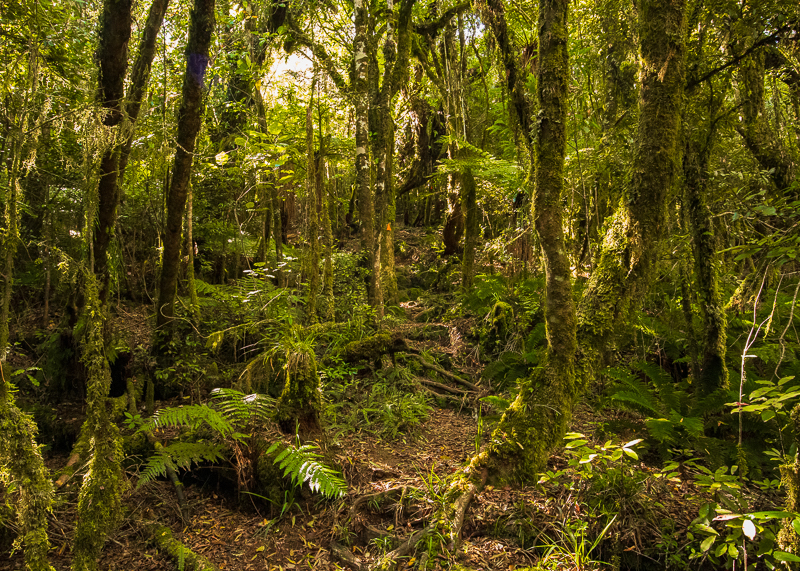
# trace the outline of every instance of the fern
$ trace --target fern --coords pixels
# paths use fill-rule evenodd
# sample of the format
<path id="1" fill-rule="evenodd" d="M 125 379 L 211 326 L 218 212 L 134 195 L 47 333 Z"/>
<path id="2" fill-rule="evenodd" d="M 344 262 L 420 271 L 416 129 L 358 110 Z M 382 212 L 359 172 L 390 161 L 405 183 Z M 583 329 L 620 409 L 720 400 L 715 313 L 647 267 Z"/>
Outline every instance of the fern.
<path id="1" fill-rule="evenodd" d="M 189 469 L 192 463 L 209 462 L 214 463 L 224 458 L 223 454 L 224 446 L 202 442 L 189 443 L 177 442 L 161 448 L 149 458 L 143 470 L 139 476 L 138 488 L 157 478 L 166 476 L 168 466 L 173 470 L 180 468 Z"/>
<path id="2" fill-rule="evenodd" d="M 612 400 L 649 416 L 660 416 L 662 411 L 660 404 L 657 397 L 650 386 L 649 386 L 627 370 L 613 368 L 606 371 L 605 374 L 617 382 L 614 388 L 614 392 L 609 396 Z"/>
<path id="3" fill-rule="evenodd" d="M 234 426 L 241 428 L 252 423 L 265 423 L 271 419 L 271 411 L 275 404 L 275 400 L 263 394 L 251 394 L 247 395 L 233 389 L 217 388 L 212 391 L 212 397 L 221 414 Z"/>
<path id="4" fill-rule="evenodd" d="M 143 424 L 139 431 L 152 431 L 156 429 L 182 426 L 192 428 L 196 428 L 205 422 L 212 430 L 225 438 L 233 436 L 236 432 L 235 427 L 223 413 L 204 405 L 191 405 L 175 407 L 169 407 L 161 409 L 150 419 Z"/>
<path id="5" fill-rule="evenodd" d="M 320 462 L 321 455 L 316 452 L 317 446 L 307 444 L 297 447 L 290 444 L 286 446 L 277 456 L 274 461 L 284 472 L 284 476 L 290 477 L 295 485 L 300 485 L 304 483 L 308 483 L 312 491 L 320 493 L 329 498 L 338 498 L 344 496 L 347 492 L 347 485 L 343 478 L 334 470 Z M 277 450 L 281 443 L 277 441 L 267 450 L 266 454 L 272 454 Z"/>

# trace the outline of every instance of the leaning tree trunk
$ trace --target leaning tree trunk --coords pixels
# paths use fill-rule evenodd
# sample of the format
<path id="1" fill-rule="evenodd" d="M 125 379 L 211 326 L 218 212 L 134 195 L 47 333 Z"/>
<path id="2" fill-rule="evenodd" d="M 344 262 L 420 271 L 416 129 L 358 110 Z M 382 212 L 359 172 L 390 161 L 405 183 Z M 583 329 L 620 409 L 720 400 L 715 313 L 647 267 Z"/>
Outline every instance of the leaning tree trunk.
<path id="1" fill-rule="evenodd" d="M 187 48 L 186 52 L 187 62 L 183 84 L 183 99 L 178 119 L 177 145 L 167 199 L 167 210 L 164 245 L 157 311 L 157 328 L 163 332 L 165 328 L 173 320 L 181 246 L 181 230 L 185 204 L 192 168 L 192 163 L 197 134 L 200 130 L 203 112 L 203 84 L 205 72 L 209 62 L 209 50 L 215 22 L 215 0 L 195 0 L 191 13 Z"/>

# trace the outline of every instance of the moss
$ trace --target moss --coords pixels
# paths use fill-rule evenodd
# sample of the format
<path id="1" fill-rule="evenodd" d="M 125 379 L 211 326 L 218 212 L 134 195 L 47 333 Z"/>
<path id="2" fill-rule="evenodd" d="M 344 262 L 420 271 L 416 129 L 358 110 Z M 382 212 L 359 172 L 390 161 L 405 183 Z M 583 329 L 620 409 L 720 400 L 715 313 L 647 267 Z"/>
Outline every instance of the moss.
<path id="1" fill-rule="evenodd" d="M 398 336 L 393 336 L 387 333 L 380 333 L 361 340 L 351 342 L 346 345 L 343 354 L 344 360 L 350 363 L 362 361 L 378 361 L 384 354 L 403 351 L 407 348 L 404 339 Z"/>
<path id="2" fill-rule="evenodd" d="M 486 355 L 494 355 L 503 350 L 513 328 L 513 323 L 514 315 L 513 308 L 507 303 L 499 301 L 493 306 L 488 327 L 481 338 L 481 350 Z"/>
<path id="3" fill-rule="evenodd" d="M 47 534 L 47 514 L 51 509 L 53 498 L 53 487 L 47 470 L 44 465 L 40 449 L 36 442 L 37 427 L 30 416 L 24 413 L 15 405 L 10 383 L 5 380 L 11 377 L 6 365 L 2 362 L 2 379 L 0 379 L 0 432 L 3 436 L 0 440 L 0 482 L 8 483 L 12 481 L 17 482 L 17 519 L 24 547 L 26 567 L 32 571 L 51 571 L 52 567 L 48 563 L 47 554 L 50 547 Z"/>
<path id="4" fill-rule="evenodd" d="M 161 553 L 165 554 L 178 563 L 184 569 L 188 571 L 217 571 L 217 567 L 202 555 L 198 555 L 175 539 L 170 529 L 164 526 L 153 523 L 144 526 L 146 530 L 150 533 L 153 542 L 157 547 Z"/>
<path id="5" fill-rule="evenodd" d="M 786 511 L 797 512 L 800 507 L 800 461 L 796 455 L 793 461 L 780 466 L 781 480 L 786 492 Z M 778 537 L 778 542 L 781 548 L 794 554 L 800 554 L 800 536 L 795 532 L 790 519 L 785 519 Z M 793 423 L 795 443 L 796 447 L 800 441 L 800 403 L 792 408 L 791 417 Z"/>
<path id="6" fill-rule="evenodd" d="M 89 442 L 91 457 L 89 469 L 85 476 L 79 493 L 78 518 L 73 549 L 74 554 L 72 567 L 74 571 L 95 570 L 104 543 L 119 521 L 121 514 L 122 494 L 125 483 L 120 463 L 124 456 L 118 428 L 111 420 L 106 403 L 111 384 L 111 374 L 104 349 L 103 336 L 104 317 L 97 294 L 97 286 L 93 275 L 86 273 L 86 288 L 87 335 L 84 345 L 84 360 L 88 373 L 87 398 L 87 418 L 85 428 L 90 436 Z"/>
<path id="7" fill-rule="evenodd" d="M 320 430 L 320 421 L 319 416 L 321 407 L 320 384 L 316 360 L 312 350 L 306 347 L 302 347 L 287 353 L 284 369 L 285 375 L 285 383 L 277 404 L 276 419 L 284 432 L 293 432 L 299 427 L 300 431 L 304 433 Z"/>

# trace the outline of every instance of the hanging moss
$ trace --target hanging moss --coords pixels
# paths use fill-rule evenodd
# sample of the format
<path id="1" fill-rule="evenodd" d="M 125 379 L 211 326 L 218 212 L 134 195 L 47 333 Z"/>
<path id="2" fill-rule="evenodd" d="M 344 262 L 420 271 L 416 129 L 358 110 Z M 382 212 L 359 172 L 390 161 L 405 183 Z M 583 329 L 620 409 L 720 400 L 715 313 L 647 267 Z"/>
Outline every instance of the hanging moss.
<path id="1" fill-rule="evenodd" d="M 50 547 L 47 534 L 47 514 L 51 507 L 53 499 L 53 487 L 47 470 L 44 465 L 40 450 L 36 442 L 37 427 L 30 416 L 24 413 L 15 405 L 10 384 L 6 379 L 10 378 L 10 372 L 2 362 L 2 378 L 0 382 L 0 468 L 0 482 L 7 484 L 14 482 L 17 487 L 17 518 L 24 548 L 26 567 L 32 571 L 53 571 L 46 557 Z"/>
<path id="2" fill-rule="evenodd" d="M 87 428 L 91 434 L 90 445 L 91 461 L 79 494 L 78 519 L 73 550 L 74 555 L 72 567 L 73 571 L 96 570 L 100 552 L 108 536 L 116 526 L 121 514 L 121 502 L 124 485 L 121 463 L 124 456 L 118 428 L 110 419 L 106 403 L 111 383 L 110 369 L 105 355 L 103 339 L 103 327 L 104 319 L 97 293 L 97 285 L 93 275 L 87 273 L 86 288 L 87 335 L 84 345 L 84 360 L 88 373 L 87 396 Z"/>
<path id="3" fill-rule="evenodd" d="M 313 432 L 320 429 L 320 423 L 319 416 L 321 408 L 320 385 L 315 355 L 309 347 L 296 347 L 287 351 L 285 369 L 285 383 L 277 404 L 276 419 L 284 432 L 294 432 L 298 427 L 301 433 Z"/>

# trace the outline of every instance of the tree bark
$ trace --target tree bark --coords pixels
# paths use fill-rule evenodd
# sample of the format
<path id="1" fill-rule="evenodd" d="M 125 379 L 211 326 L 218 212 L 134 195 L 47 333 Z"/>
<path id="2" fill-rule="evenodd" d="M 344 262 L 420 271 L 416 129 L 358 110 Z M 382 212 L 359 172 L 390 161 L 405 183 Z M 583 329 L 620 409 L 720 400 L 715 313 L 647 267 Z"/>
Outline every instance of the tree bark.
<path id="1" fill-rule="evenodd" d="M 114 145 L 105 151 L 101 160 L 98 190 L 98 217 L 93 237 L 94 268 L 99 281 L 101 305 L 106 306 L 110 281 L 110 271 L 108 265 L 108 248 L 114 235 L 120 198 L 119 184 L 127 164 L 135 132 L 135 126 L 141 106 L 141 102 L 146 92 L 150 71 L 155 53 L 156 42 L 169 0 L 153 0 L 143 32 L 131 77 L 131 82 L 125 108 L 127 136 L 116 132 L 115 137 L 126 136 L 123 143 Z M 127 39 L 122 45 L 114 39 L 107 39 L 104 34 L 119 34 L 123 23 L 111 25 L 106 21 L 107 11 L 116 18 L 127 18 L 127 35 L 130 36 L 131 2 L 109 0 L 104 8 L 101 45 L 105 46 L 100 57 L 108 58 L 109 63 L 100 60 L 101 76 L 100 93 L 104 96 L 116 93 L 116 87 L 104 85 L 103 81 L 112 82 L 103 70 L 112 69 L 121 74 L 120 82 L 124 79 L 127 62 Z M 117 102 L 105 99 L 102 104 L 115 112 Z M 127 6 L 127 14 L 118 15 L 117 11 Z M 112 46 L 123 53 L 111 53 Z M 123 65 L 117 62 L 122 57 Z"/>
<path id="2" fill-rule="evenodd" d="M 193 156 L 197 135 L 200 129 L 204 107 L 203 100 L 204 75 L 209 61 L 209 48 L 214 28 L 214 0 L 195 0 L 190 17 L 190 26 L 186 52 L 187 62 L 183 85 L 183 98 L 178 119 L 177 147 L 169 190 L 166 202 L 167 210 L 164 245 L 157 311 L 157 328 L 162 331 L 173 320 L 181 244 L 181 230 L 185 204 L 192 167 Z"/>

